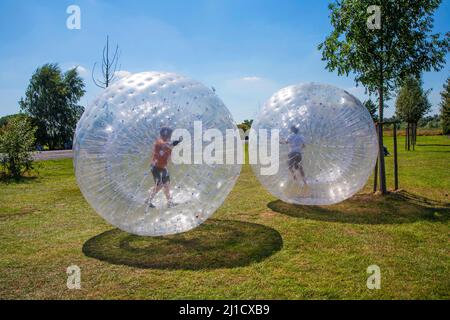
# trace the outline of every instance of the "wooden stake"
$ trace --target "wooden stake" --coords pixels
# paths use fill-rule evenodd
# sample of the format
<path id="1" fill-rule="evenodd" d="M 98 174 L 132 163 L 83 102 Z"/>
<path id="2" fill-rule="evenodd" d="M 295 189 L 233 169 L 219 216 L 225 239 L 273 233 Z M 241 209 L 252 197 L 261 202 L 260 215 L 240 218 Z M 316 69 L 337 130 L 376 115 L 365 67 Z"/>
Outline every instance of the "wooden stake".
<path id="1" fill-rule="evenodd" d="M 394 145 L 394 190 L 398 190 L 398 167 L 397 148 L 397 136 L 396 123 L 394 123 L 393 133 Z"/>
<path id="2" fill-rule="evenodd" d="M 376 163 L 374 171 L 374 179 L 373 192 L 375 193 L 377 191 L 378 179 L 378 156 L 376 162 Z M 379 124 L 375 123 L 375 127 L 378 133 L 378 125 Z"/>
<path id="3" fill-rule="evenodd" d="M 378 158 L 377 158 L 375 167 L 374 172 L 374 179 L 373 192 L 375 193 L 377 191 L 378 177 Z"/>

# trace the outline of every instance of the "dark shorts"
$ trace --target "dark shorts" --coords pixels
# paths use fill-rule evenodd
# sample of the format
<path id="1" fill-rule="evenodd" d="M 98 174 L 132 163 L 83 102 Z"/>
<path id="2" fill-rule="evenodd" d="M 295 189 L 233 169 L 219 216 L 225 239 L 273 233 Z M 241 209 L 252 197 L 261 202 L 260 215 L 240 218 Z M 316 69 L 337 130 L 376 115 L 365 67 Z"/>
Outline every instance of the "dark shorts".
<path id="1" fill-rule="evenodd" d="M 162 185 L 170 182 L 170 178 L 168 169 L 166 168 L 159 168 L 155 166 L 152 166 L 151 171 L 156 185 Z"/>
<path id="2" fill-rule="evenodd" d="M 288 155 L 288 163 L 289 169 L 299 169 L 302 160 L 302 156 L 300 152 L 290 152 Z"/>

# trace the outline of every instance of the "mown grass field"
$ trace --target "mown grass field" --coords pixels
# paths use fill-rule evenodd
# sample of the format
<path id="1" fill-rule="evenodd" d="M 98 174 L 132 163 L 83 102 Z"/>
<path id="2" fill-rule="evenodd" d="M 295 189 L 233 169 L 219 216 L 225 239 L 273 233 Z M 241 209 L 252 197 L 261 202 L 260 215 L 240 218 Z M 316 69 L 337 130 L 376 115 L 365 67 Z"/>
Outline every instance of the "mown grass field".
<path id="1" fill-rule="evenodd" d="M 444 136 L 418 137 L 418 145 L 415 152 L 403 152 L 403 137 L 399 139 L 400 192 L 384 197 L 370 195 L 372 180 L 359 195 L 338 205 L 309 207 L 288 205 L 270 196 L 258 183 L 249 166 L 245 166 L 233 191 L 211 220 L 193 231 L 170 237 L 146 238 L 129 235 L 106 224 L 85 202 L 75 182 L 71 160 L 44 161 L 40 164 L 40 175 L 20 182 L 0 183 L 0 298 L 55 299 L 129 298 L 162 299 L 348 299 L 450 299 L 450 207 L 448 195 L 450 188 L 450 139 Z M 81 290 L 68 290 L 66 286 L 66 268 L 73 263 L 81 268 Z M 374 264 L 381 268 L 381 290 L 370 290 L 366 287 L 367 267 Z M 392 188 L 392 156 L 386 159 L 389 183 Z M 392 138 L 386 137 L 386 144 L 391 152 Z"/>

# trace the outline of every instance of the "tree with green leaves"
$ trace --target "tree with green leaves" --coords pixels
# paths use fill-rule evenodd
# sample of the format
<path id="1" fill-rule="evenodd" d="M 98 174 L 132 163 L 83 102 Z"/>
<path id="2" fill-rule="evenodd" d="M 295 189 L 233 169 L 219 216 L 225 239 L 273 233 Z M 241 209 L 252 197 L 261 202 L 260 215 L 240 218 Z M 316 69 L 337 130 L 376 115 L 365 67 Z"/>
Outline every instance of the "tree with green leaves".
<path id="1" fill-rule="evenodd" d="M 238 124 L 238 128 L 242 129 L 244 132 L 248 132 L 246 131 L 250 130 L 251 126 L 253 122 L 253 120 L 246 120 L 248 119 L 244 120 L 241 124 Z"/>
<path id="2" fill-rule="evenodd" d="M 84 110 L 78 103 L 80 99 L 85 93 L 83 81 L 79 75 L 76 68 L 71 69 L 63 73 L 57 64 L 46 64 L 36 70 L 31 79 L 24 97 L 19 102 L 22 111 L 33 118 L 34 123 L 37 125 L 37 142 L 42 145 L 46 145 L 51 149 L 62 147 L 66 142 L 71 142 L 77 122 Z"/>
<path id="3" fill-rule="evenodd" d="M 12 120 L 17 118 L 23 120 L 27 119 L 31 121 L 32 121 L 32 118 L 25 114 L 21 113 L 17 113 L 17 114 L 8 115 L 6 116 L 0 117 L 0 128 L 8 124 L 8 122 Z"/>
<path id="4" fill-rule="evenodd" d="M 432 115 L 423 117 L 418 123 L 417 126 L 419 128 L 433 129 L 440 128 L 441 126 L 441 119 L 440 115 L 436 114 Z"/>
<path id="5" fill-rule="evenodd" d="M 376 122 L 378 121 L 377 112 L 377 107 L 375 103 L 370 99 L 369 99 L 365 101 L 364 102 L 363 104 L 369 112 L 371 116 L 375 123 Z"/>
<path id="6" fill-rule="evenodd" d="M 17 178 L 33 169 L 33 158 L 32 153 L 35 143 L 35 134 L 36 128 L 32 125 L 30 120 L 24 117 L 11 117 L 6 124 L 0 128 L 0 161 L 1 177 L 8 177 Z"/>
<path id="7" fill-rule="evenodd" d="M 406 136 L 405 149 L 410 150 L 412 144 L 413 149 L 416 143 L 417 131 L 417 123 L 431 110 L 431 105 L 428 99 L 428 96 L 431 90 L 424 91 L 422 87 L 422 79 L 411 76 L 406 78 L 398 93 L 396 100 L 396 115 L 399 119 L 407 124 L 406 131 Z"/>
<path id="8" fill-rule="evenodd" d="M 446 83 L 445 85 L 444 83 L 444 89 L 441 93 L 442 100 L 440 105 L 441 109 L 441 113 L 440 115 L 442 124 L 443 132 L 443 133 L 447 135 L 450 134 L 450 77 L 448 77 Z"/>
<path id="9" fill-rule="evenodd" d="M 433 14 L 440 4 L 442 0 L 338 0 L 329 5 L 331 22 L 333 29 L 331 33 L 318 47 L 322 52 L 322 59 L 327 62 L 327 69 L 331 71 L 337 71 L 339 75 L 354 75 L 357 84 L 362 84 L 370 94 L 376 93 L 378 97 L 378 116 L 380 124 L 378 128 L 379 150 L 379 162 L 380 190 L 383 195 L 386 191 L 385 165 L 383 151 L 383 111 L 384 101 L 389 98 L 394 88 L 399 87 L 406 76 L 413 75 L 419 76 L 423 71 L 439 70 L 444 66 L 445 56 L 449 49 L 450 32 L 444 36 L 432 33 L 433 25 Z"/>

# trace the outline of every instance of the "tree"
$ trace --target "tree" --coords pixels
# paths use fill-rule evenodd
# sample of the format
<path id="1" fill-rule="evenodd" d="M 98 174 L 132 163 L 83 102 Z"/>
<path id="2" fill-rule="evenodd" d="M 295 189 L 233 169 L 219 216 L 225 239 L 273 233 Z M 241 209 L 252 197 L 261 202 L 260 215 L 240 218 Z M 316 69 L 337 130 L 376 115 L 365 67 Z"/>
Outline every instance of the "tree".
<path id="1" fill-rule="evenodd" d="M 32 118 L 22 113 L 17 113 L 19 114 L 14 114 L 1 117 L 0 120 L 0 128 L 8 124 L 12 119 L 16 119 L 16 118 L 24 120 L 24 119 L 28 119 L 31 121 Z"/>
<path id="2" fill-rule="evenodd" d="M 418 124 L 417 125 L 418 128 L 422 128 L 433 129 L 438 128 L 441 126 L 441 122 L 440 115 L 436 114 L 435 115 L 427 116 L 426 116 L 419 120 Z"/>
<path id="3" fill-rule="evenodd" d="M 448 77 L 446 81 L 446 84 L 444 84 L 444 89 L 441 93 L 442 100 L 440 105 L 441 107 L 441 113 L 440 115 L 442 124 L 443 132 L 445 135 L 450 134 L 450 77 Z"/>
<path id="4" fill-rule="evenodd" d="M 101 88 L 107 88 L 110 84 L 112 82 L 116 79 L 116 75 L 117 67 L 119 59 L 119 47 L 117 44 L 112 56 L 110 55 L 109 40 L 109 36 L 107 36 L 106 44 L 103 49 L 102 58 L 102 69 L 101 67 L 102 75 L 102 79 L 95 79 L 94 73 L 95 75 L 96 62 L 94 65 L 92 71 L 92 79 L 95 85 Z"/>
<path id="5" fill-rule="evenodd" d="M 376 113 L 377 111 L 377 107 L 375 103 L 370 99 L 369 99 L 365 101 L 364 102 L 363 104 L 369 112 L 371 116 L 374 121 L 375 122 L 379 121 Z"/>
<path id="6" fill-rule="evenodd" d="M 326 68 L 331 71 L 337 70 L 338 74 L 347 76 L 351 73 L 355 75 L 355 80 L 357 84 L 361 83 L 369 94 L 378 93 L 378 116 L 380 124 L 378 128 L 380 190 L 383 195 L 386 191 L 385 165 L 383 151 L 383 111 L 384 101 L 389 98 L 391 91 L 400 84 L 407 75 L 420 75 L 422 71 L 439 70 L 444 66 L 446 54 L 449 48 L 450 32 L 443 37 L 439 34 L 432 34 L 433 22 L 432 16 L 442 0 L 340 0 L 329 4 L 331 23 L 334 31 L 318 46 L 322 53 L 322 60 L 327 61 Z M 377 8 L 380 9 L 380 25 L 369 23 L 374 16 L 377 21 Z"/>
<path id="7" fill-rule="evenodd" d="M 64 73 L 63 73 L 57 64 L 46 64 L 36 70 L 31 79 L 24 97 L 19 102 L 22 111 L 33 118 L 33 122 L 37 125 L 37 142 L 42 145 L 48 145 L 49 149 L 54 149 L 62 146 L 66 143 L 72 140 L 76 124 L 84 110 L 82 106 L 78 105 L 78 102 L 85 92 L 84 88 L 85 86 L 83 81 L 79 76 L 76 67 Z"/>
<path id="8" fill-rule="evenodd" d="M 244 132 L 248 132 L 246 131 L 250 130 L 251 126 L 253 122 L 253 120 L 246 120 L 248 119 L 244 120 L 241 124 L 238 124 L 238 128 L 243 130 Z"/>
<path id="9" fill-rule="evenodd" d="M 32 127 L 30 120 L 23 117 L 14 117 L 9 120 L 7 124 L 0 128 L 0 165 L 2 173 L 2 176 L 16 178 L 33 169 L 33 158 L 31 153 L 34 148 L 36 127 Z"/>
<path id="10" fill-rule="evenodd" d="M 396 103 L 396 114 L 399 119 L 407 123 L 406 134 L 406 141 L 405 146 L 407 150 L 410 150 L 410 146 L 415 147 L 417 134 L 417 125 L 424 115 L 430 111 L 431 105 L 428 100 L 428 96 L 431 90 L 424 91 L 422 88 L 422 82 L 420 78 L 409 76 L 404 82 L 397 96 Z"/>

